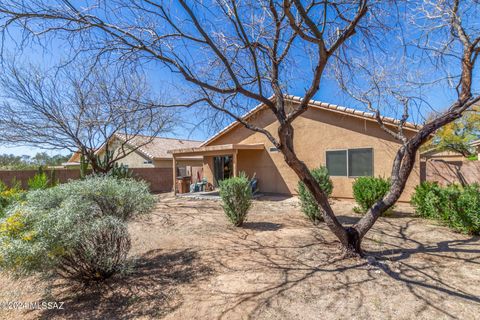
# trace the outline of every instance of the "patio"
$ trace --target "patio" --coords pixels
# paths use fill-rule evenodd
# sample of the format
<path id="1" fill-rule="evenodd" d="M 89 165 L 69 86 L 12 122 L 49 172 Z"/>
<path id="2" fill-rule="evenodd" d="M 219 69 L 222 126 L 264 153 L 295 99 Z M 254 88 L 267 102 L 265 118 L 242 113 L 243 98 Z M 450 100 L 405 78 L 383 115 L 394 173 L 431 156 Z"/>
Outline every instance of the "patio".
<path id="1" fill-rule="evenodd" d="M 200 182 L 198 177 L 191 177 L 190 184 L 201 184 L 200 190 L 194 193 L 198 196 L 208 199 L 218 199 L 218 193 L 215 198 L 215 190 L 219 181 L 233 177 L 237 177 L 240 172 L 246 172 L 250 178 L 257 175 L 257 168 L 250 166 L 257 161 L 251 157 L 257 155 L 266 149 L 263 143 L 257 144 L 229 144 L 209 146 L 204 146 L 193 148 L 178 149 L 168 151 L 172 154 L 173 160 L 173 181 L 177 182 L 177 163 L 186 158 L 203 156 L 203 173 Z M 179 187 L 175 185 L 174 190 L 174 194 L 180 193 Z M 240 156 L 243 161 L 239 161 Z M 184 192 L 186 188 L 182 188 Z"/>
<path id="2" fill-rule="evenodd" d="M 202 191 L 197 192 L 185 193 L 177 193 L 176 196 L 178 197 L 194 199 L 199 200 L 212 200 L 217 201 L 221 200 L 218 189 L 213 191 L 206 191 L 202 192 Z M 253 194 L 253 199 L 258 199 L 263 197 L 265 196 L 261 193 L 257 193 L 259 192 Z"/>

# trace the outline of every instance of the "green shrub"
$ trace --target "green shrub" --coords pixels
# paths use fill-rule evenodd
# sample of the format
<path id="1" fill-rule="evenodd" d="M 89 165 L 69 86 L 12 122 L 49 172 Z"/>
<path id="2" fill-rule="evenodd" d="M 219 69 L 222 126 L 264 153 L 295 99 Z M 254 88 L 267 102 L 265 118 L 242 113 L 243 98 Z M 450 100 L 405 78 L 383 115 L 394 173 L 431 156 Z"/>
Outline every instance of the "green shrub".
<path id="1" fill-rule="evenodd" d="M 42 173 L 36 173 L 34 177 L 30 178 L 27 183 L 28 185 L 28 189 L 31 190 L 47 189 L 50 185 L 50 182 L 45 172 L 40 172 Z"/>
<path id="2" fill-rule="evenodd" d="M 252 203 L 252 193 L 250 181 L 242 171 L 239 176 L 220 181 L 220 196 L 222 200 L 222 207 L 228 219 L 233 225 L 238 227 L 242 225 L 246 218 L 249 209 Z"/>
<path id="3" fill-rule="evenodd" d="M 9 188 L 2 182 L 0 185 L 0 218 L 1 218 L 5 215 L 7 207 L 23 199 L 25 195 L 25 191 L 21 189 L 20 189 L 18 184 L 13 186 L 14 187 Z"/>
<path id="4" fill-rule="evenodd" d="M 149 212 L 154 204 L 154 197 L 149 193 L 147 184 L 129 179 L 121 180 L 107 176 L 102 177 L 93 177 L 60 185 L 49 189 L 32 191 L 28 193 L 24 202 L 10 206 L 6 217 L 0 220 L 0 268 L 18 276 L 36 273 L 43 275 L 56 274 L 68 279 L 85 284 L 104 280 L 125 269 L 128 264 L 127 257 L 130 246 L 130 238 L 128 234 L 126 222 L 137 215 Z"/>
<path id="5" fill-rule="evenodd" d="M 421 182 L 415 189 L 410 202 L 415 209 L 417 213 L 421 216 L 425 218 L 435 218 L 439 217 L 440 213 L 440 204 L 442 201 L 441 187 L 435 182 Z"/>
<path id="6" fill-rule="evenodd" d="M 462 192 L 459 195 L 457 201 L 457 206 L 458 211 L 453 216 L 450 223 L 453 228 L 461 232 L 465 233 L 476 234 L 480 234 L 480 186 L 477 184 L 464 187 Z"/>
<path id="7" fill-rule="evenodd" d="M 119 179 L 125 179 L 132 178 L 133 176 L 133 171 L 129 169 L 126 165 L 115 163 L 113 167 L 108 173 L 108 175 L 112 176 Z"/>
<path id="8" fill-rule="evenodd" d="M 411 200 L 417 214 L 423 217 L 438 220 L 455 230 L 463 233 L 480 234 L 480 187 L 476 184 L 464 187 L 456 185 L 450 185 L 446 187 L 441 187 L 435 183 L 425 182 L 417 186 Z"/>
<path id="9" fill-rule="evenodd" d="M 301 210 L 309 220 L 315 224 L 317 224 L 322 221 L 323 221 L 322 210 L 318 205 L 315 199 L 311 193 L 302 181 L 299 181 L 297 190 L 299 197 L 301 205 Z M 311 170 L 313 176 L 321 188 L 327 196 L 330 196 L 333 190 L 333 185 L 328 172 L 327 168 L 322 166 L 318 168 Z"/>
<path id="10" fill-rule="evenodd" d="M 357 212 L 362 213 L 367 212 L 369 208 L 373 206 L 376 202 L 385 196 L 389 190 L 391 184 L 389 179 L 385 179 L 380 177 L 360 177 L 354 180 L 353 187 L 353 194 L 355 199 L 358 206 L 353 209 Z"/>

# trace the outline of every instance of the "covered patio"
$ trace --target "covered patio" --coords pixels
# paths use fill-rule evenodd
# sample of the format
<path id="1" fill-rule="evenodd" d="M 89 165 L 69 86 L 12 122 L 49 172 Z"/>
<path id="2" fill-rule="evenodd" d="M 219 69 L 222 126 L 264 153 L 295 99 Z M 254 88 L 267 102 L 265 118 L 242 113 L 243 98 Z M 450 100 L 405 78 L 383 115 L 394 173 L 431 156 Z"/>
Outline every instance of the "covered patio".
<path id="1" fill-rule="evenodd" d="M 177 176 L 177 172 L 176 168 L 177 162 L 181 161 L 186 158 L 194 156 L 202 156 L 203 160 L 203 179 L 207 181 L 207 183 L 211 185 L 212 189 L 218 186 L 218 182 L 224 179 L 238 176 L 240 171 L 249 171 L 239 165 L 239 157 L 247 158 L 252 154 L 257 154 L 262 152 L 266 149 L 263 143 L 258 143 L 256 144 L 229 144 L 206 146 L 202 146 L 194 148 L 190 148 L 171 150 L 168 152 L 172 154 L 173 160 L 173 170 L 174 192 L 176 195 L 178 191 L 176 186 Z"/>

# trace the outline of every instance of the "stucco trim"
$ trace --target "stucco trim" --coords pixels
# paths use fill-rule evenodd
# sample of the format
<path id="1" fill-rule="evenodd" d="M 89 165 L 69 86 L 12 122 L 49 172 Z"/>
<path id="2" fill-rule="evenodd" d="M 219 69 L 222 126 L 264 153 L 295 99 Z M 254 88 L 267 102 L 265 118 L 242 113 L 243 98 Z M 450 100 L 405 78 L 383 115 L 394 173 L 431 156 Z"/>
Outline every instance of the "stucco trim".
<path id="1" fill-rule="evenodd" d="M 191 155 L 196 154 L 200 155 L 208 152 L 223 151 L 246 150 L 262 150 L 266 147 L 262 142 L 257 144 L 229 144 L 198 147 L 196 148 L 191 148 L 179 149 L 169 150 L 168 152 L 176 156 L 178 155 L 187 154 Z"/>

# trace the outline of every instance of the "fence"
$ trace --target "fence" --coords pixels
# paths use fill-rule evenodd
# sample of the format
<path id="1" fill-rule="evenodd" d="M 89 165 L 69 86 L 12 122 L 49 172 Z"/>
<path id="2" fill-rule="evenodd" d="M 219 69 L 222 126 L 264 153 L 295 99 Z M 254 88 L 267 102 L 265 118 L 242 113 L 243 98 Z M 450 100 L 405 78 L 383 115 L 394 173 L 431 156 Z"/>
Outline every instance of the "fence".
<path id="1" fill-rule="evenodd" d="M 132 168 L 133 176 L 137 179 L 145 180 L 150 186 L 151 191 L 156 193 L 161 192 L 168 192 L 172 191 L 173 183 L 172 168 Z M 9 185 L 15 180 L 21 183 L 23 188 L 27 188 L 28 180 L 35 176 L 38 171 L 36 170 L 0 170 L 0 180 Z M 80 174 L 79 170 L 67 169 L 56 169 L 52 170 L 46 170 L 47 175 L 52 176 L 61 183 L 65 183 L 71 180 L 76 180 L 80 178 Z"/>
<path id="2" fill-rule="evenodd" d="M 448 162 L 440 160 L 428 160 L 425 165 L 425 179 L 428 181 L 437 182 L 442 185 L 447 185 L 453 183 L 461 184 L 463 185 L 475 183 L 480 183 L 480 161 L 453 162 Z"/>

